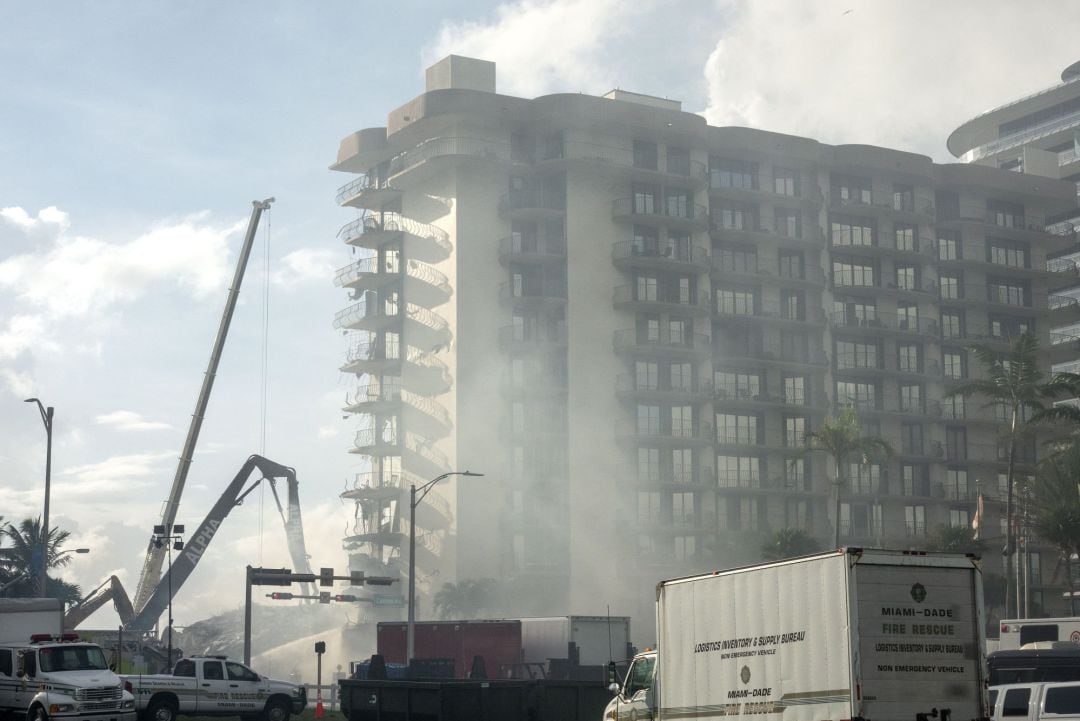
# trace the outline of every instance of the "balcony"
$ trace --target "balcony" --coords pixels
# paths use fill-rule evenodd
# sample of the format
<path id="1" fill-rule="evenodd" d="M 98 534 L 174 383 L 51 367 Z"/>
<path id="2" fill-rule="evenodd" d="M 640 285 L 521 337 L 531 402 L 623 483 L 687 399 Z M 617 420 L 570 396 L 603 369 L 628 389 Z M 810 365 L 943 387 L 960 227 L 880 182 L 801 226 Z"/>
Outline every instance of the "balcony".
<path id="1" fill-rule="evenodd" d="M 940 337 L 940 328 L 937 319 L 878 312 L 873 317 L 867 318 L 853 312 L 835 311 L 830 314 L 830 322 L 833 327 L 845 330 L 861 330 L 875 334 L 883 332 L 929 336 L 935 338 Z"/>
<path id="2" fill-rule="evenodd" d="M 397 430 L 389 427 L 382 429 L 363 429 L 356 432 L 353 445 L 348 452 L 352 454 L 374 456 L 402 456 L 403 462 L 423 477 L 433 477 L 449 470 L 450 466 L 447 457 L 434 446 L 434 440 L 413 432 Z"/>
<path id="3" fill-rule="evenodd" d="M 564 279 L 546 278 L 542 280 L 527 279 L 523 282 L 508 281 L 501 284 L 499 297 L 502 302 L 511 304 L 515 306 L 525 305 L 560 306 L 565 305 L 567 298 L 567 285 Z"/>
<path id="4" fill-rule="evenodd" d="M 708 292 L 703 290 L 682 292 L 676 289 L 670 292 L 658 292 L 652 296 L 642 297 L 638 295 L 638 289 L 636 285 L 623 285 L 615 288 L 613 294 L 613 303 L 616 308 L 634 312 L 668 312 L 698 315 L 707 315 L 709 311 L 709 299 Z"/>
<path id="5" fill-rule="evenodd" d="M 874 190 L 867 194 L 857 192 L 846 198 L 834 187 L 830 192 L 828 198 L 830 208 L 847 212 L 883 214 L 887 216 L 919 223 L 933 221 L 936 216 L 933 199 L 905 194 L 898 194 L 888 191 Z"/>
<path id="6" fill-rule="evenodd" d="M 656 202 L 646 201 L 630 197 L 613 200 L 612 214 L 613 220 L 635 223 L 660 223 L 666 226 L 693 230 L 707 228 L 708 218 L 707 208 L 703 205 L 695 203 L 670 203 L 666 205 L 657 199 Z"/>
<path id="7" fill-rule="evenodd" d="M 934 378 L 942 378 L 941 364 L 935 359 L 924 360 L 921 364 L 902 361 L 894 354 L 880 354 L 875 358 L 868 358 L 859 354 L 837 353 L 834 373 L 843 374 L 849 378 L 855 376 L 875 378 L 883 374 L 896 375 L 928 376 Z"/>
<path id="8" fill-rule="evenodd" d="M 828 367 L 828 357 L 823 350 L 816 350 L 786 348 L 780 343 L 756 343 L 748 345 L 740 343 L 725 343 L 721 333 L 713 351 L 715 358 L 740 361 L 747 360 L 783 367 L 810 367 L 822 370 Z"/>
<path id="9" fill-rule="evenodd" d="M 620 442 L 630 444 L 686 446 L 704 446 L 712 444 L 713 432 L 711 424 L 703 422 L 676 425 L 659 423 L 645 424 L 635 421 L 617 421 L 615 435 Z"/>
<path id="10" fill-rule="evenodd" d="M 463 137 L 436 137 L 422 142 L 392 158 L 385 172 L 385 177 L 399 187 L 404 187 L 406 183 L 426 177 L 447 163 L 472 162 L 509 164 L 511 156 L 509 144 L 500 142 Z"/>
<path id="11" fill-rule="evenodd" d="M 717 293 L 716 313 L 726 319 L 744 319 L 756 322 L 760 321 L 817 325 L 825 325 L 825 313 L 822 308 L 813 306 L 793 309 L 786 305 L 778 303 L 753 303 L 746 305 L 730 302 Z"/>
<path id="12" fill-rule="evenodd" d="M 707 357 L 711 352 L 710 341 L 707 335 L 696 333 L 671 333 L 662 329 L 659 333 L 652 335 L 644 331 L 640 332 L 635 329 L 625 329 L 614 332 L 614 346 L 617 353 L 627 354 L 633 357 L 644 356 L 675 358 L 698 358 Z"/>
<path id="13" fill-rule="evenodd" d="M 975 212 L 963 210 L 958 212 L 954 211 L 946 214 L 938 214 L 937 223 L 942 228 L 974 226 L 987 233 L 1001 237 L 1028 240 L 1059 241 L 1063 247 L 1075 242 L 1076 230 L 1069 224 L 1048 224 L 1046 217 L 1030 214 L 1007 213 L 991 211 Z"/>
<path id="14" fill-rule="evenodd" d="M 566 140 L 535 151 L 524 150 L 515 153 L 515 162 L 534 165 L 537 172 L 562 169 L 568 165 L 583 166 L 620 175 L 632 180 L 656 183 L 680 183 L 702 188 L 706 181 L 706 166 L 702 161 L 692 159 L 687 162 L 676 162 L 672 158 L 661 167 L 659 162 L 653 167 L 635 166 L 632 148 L 618 147 L 583 141 Z"/>
<path id="15" fill-rule="evenodd" d="M 503 351 L 512 351 L 522 353 L 536 352 L 548 349 L 567 346 L 567 327 L 565 321 L 558 321 L 552 324 L 546 325 L 537 324 L 532 326 L 513 324 L 500 327 L 498 331 L 498 341 Z"/>
<path id="16" fill-rule="evenodd" d="M 426 308 L 410 303 L 406 303 L 404 316 L 400 311 L 401 303 L 380 302 L 376 293 L 369 291 L 356 303 L 336 313 L 333 324 L 336 329 L 375 331 L 400 324 L 408 329 L 408 337 L 423 346 L 436 347 L 448 345 L 453 336 L 446 320 Z"/>
<path id="17" fill-rule="evenodd" d="M 710 168 L 709 175 L 708 190 L 711 198 L 731 200 L 741 202 L 766 202 L 778 205 L 810 209 L 821 204 L 824 198 L 819 186 L 815 183 L 803 183 L 799 194 L 777 193 L 771 185 L 760 176 L 752 176 L 750 183 L 741 185 L 730 181 L 729 174 L 719 168 Z"/>
<path id="18" fill-rule="evenodd" d="M 358 178 L 341 186 L 338 190 L 335 200 L 339 205 L 343 206 L 377 210 L 389 202 L 399 200 L 402 194 L 401 190 L 393 187 L 383 178 L 362 173 Z"/>
<path id="19" fill-rule="evenodd" d="M 561 218 L 566 212 L 566 200 L 565 195 L 538 189 L 514 189 L 500 197 L 499 206 L 499 211 L 503 216 L 513 220 L 542 220 L 550 218 Z"/>
<path id="20" fill-rule="evenodd" d="M 765 218 L 745 213 L 734 218 L 725 217 L 723 213 L 714 208 L 709 225 L 710 236 L 716 241 L 722 242 L 727 241 L 757 243 L 764 239 L 770 239 L 783 246 L 805 249 L 808 244 L 818 247 L 823 243 L 824 238 L 821 228 L 814 222 L 805 222 L 796 227 L 778 227 L 773 218 Z"/>
<path id="21" fill-rule="evenodd" d="M 402 389 L 398 386 L 389 386 L 372 381 L 356 388 L 347 394 L 343 411 L 350 413 L 381 414 L 397 413 L 405 419 L 409 426 L 425 433 L 430 437 L 443 437 L 449 433 L 452 423 L 449 412 L 440 404 L 430 398 Z"/>
<path id="22" fill-rule="evenodd" d="M 613 244 L 612 257 L 615 266 L 624 270 L 642 269 L 689 273 L 701 273 L 709 268 L 709 255 L 706 247 L 682 243 L 663 246 L 658 243 L 641 243 L 637 241 L 623 241 Z"/>
<path id="23" fill-rule="evenodd" d="M 858 399 L 846 399 L 837 401 L 837 408 L 852 409 L 861 414 L 879 414 L 913 416 L 928 418 L 941 418 L 943 414 L 941 404 L 937 401 L 924 401 L 902 400 L 896 397 L 879 397 L 872 400 Z"/>
<path id="24" fill-rule="evenodd" d="M 369 471 L 355 474 L 354 481 L 349 489 L 340 494 L 341 499 L 361 502 L 395 500 L 403 504 L 408 504 L 408 489 L 410 485 L 421 486 L 431 480 L 406 471 L 401 471 L 385 475 Z M 453 515 L 450 503 L 433 490 L 427 493 L 417 508 L 417 526 L 431 530 L 444 530 L 449 527 Z"/>
<path id="25" fill-rule="evenodd" d="M 416 260 L 398 261 L 380 260 L 376 257 L 367 257 L 339 269 L 335 273 L 334 282 L 335 286 L 357 290 L 372 290 L 394 283 L 407 287 L 407 296 L 423 306 L 438 306 L 448 301 L 453 291 L 446 276 L 429 264 Z"/>
<path id="26" fill-rule="evenodd" d="M 406 346 L 404 358 L 397 349 L 388 354 L 385 347 L 368 338 L 363 338 L 352 345 L 346 353 L 344 363 L 340 369 L 344 373 L 376 375 L 382 373 L 389 373 L 402 376 L 402 382 L 404 387 L 426 395 L 439 395 L 448 391 L 452 386 L 452 379 L 447 366 L 435 356 L 411 346 Z"/>
<path id="27" fill-rule="evenodd" d="M 526 237 L 519 234 L 504 238 L 499 241 L 499 261 L 504 265 L 524 263 L 538 265 L 565 262 L 567 255 L 567 247 L 565 238 L 548 238 Z"/>
<path id="28" fill-rule="evenodd" d="M 447 232 L 433 225 L 413 220 L 394 212 L 385 212 L 374 214 L 368 214 L 343 226 L 338 233 L 338 238 L 346 244 L 371 250 L 377 250 L 392 243 L 400 243 L 402 252 L 408 257 L 431 262 L 437 262 L 448 258 L 453 249 Z"/>
<path id="29" fill-rule="evenodd" d="M 668 382 L 661 383 L 659 379 L 648 379 L 638 378 L 635 374 L 627 373 L 616 376 L 616 394 L 623 399 L 630 402 L 655 400 L 679 403 L 684 402 L 704 402 L 709 400 L 712 388 L 712 382 L 706 379 L 691 378 L 679 385 Z"/>
<path id="30" fill-rule="evenodd" d="M 671 491 L 688 490 L 706 490 L 715 488 L 716 482 L 716 477 L 712 468 L 707 466 L 695 465 L 689 468 L 674 468 L 670 466 L 655 469 L 654 473 L 643 475 L 635 464 L 620 464 L 617 471 L 620 478 L 628 479 L 635 488 Z"/>

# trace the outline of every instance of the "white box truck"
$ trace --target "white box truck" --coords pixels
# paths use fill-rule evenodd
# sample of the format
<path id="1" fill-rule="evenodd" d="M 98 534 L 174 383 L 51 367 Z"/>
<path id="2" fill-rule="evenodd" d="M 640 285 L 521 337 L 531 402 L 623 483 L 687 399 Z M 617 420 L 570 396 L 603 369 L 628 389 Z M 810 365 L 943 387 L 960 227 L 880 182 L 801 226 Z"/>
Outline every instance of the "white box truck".
<path id="1" fill-rule="evenodd" d="M 658 651 L 638 655 L 605 712 L 605 719 L 781 719 L 785 721 L 905 721 L 985 719 L 988 715 L 984 681 L 981 573 L 977 559 L 971 556 L 847 548 L 823 554 L 661 582 L 657 588 Z"/>
<path id="2" fill-rule="evenodd" d="M 558 616 L 548 617 L 521 618 L 523 662 L 545 664 L 551 659 L 569 658 L 570 643 L 575 645 L 579 666 L 605 666 L 612 661 L 621 662 L 627 660 L 627 650 L 630 643 L 630 618 L 623 616 Z"/>

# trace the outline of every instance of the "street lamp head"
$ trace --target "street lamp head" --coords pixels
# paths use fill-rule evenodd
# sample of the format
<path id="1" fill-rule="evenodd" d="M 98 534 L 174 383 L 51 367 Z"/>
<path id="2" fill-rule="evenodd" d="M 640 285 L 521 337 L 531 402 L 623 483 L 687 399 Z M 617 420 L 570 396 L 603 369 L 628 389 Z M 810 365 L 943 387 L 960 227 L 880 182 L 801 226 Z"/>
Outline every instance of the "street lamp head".
<path id="1" fill-rule="evenodd" d="M 73 550 L 77 554 L 89 554 L 91 549 L 87 548 L 77 548 Z"/>
<path id="2" fill-rule="evenodd" d="M 28 398 L 23 401 L 29 403 L 32 402 L 40 402 L 39 399 L 35 398 Z"/>
<path id="3" fill-rule="evenodd" d="M 486 474 L 468 471 L 465 471 L 461 473 L 462 476 L 477 477 L 482 477 Z"/>

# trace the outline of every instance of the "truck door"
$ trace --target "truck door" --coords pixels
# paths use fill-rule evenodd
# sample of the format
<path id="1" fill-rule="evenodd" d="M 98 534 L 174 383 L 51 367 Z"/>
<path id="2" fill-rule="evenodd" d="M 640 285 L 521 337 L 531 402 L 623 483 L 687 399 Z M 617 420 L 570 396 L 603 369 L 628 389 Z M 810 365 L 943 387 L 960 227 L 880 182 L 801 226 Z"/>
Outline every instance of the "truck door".
<path id="1" fill-rule="evenodd" d="M 652 718 L 652 712 L 647 702 L 653 697 L 648 692 L 652 685 L 656 660 L 656 656 L 645 656 L 634 660 L 627 673 L 626 679 L 619 696 L 617 708 L 619 721 L 644 721 Z"/>
<path id="2" fill-rule="evenodd" d="M 1021 721 L 1030 717 L 1032 687 L 1005 688 L 1000 702 L 1001 716 L 998 721 L 1009 719 L 1013 721 Z"/>
<path id="3" fill-rule="evenodd" d="M 267 695 L 264 688 L 264 683 L 259 675 L 242 664 L 226 660 L 225 666 L 229 691 L 229 699 L 233 704 L 234 708 L 253 711 L 261 711 L 264 706 Z"/>
<path id="4" fill-rule="evenodd" d="M 206 660 L 201 663 L 202 676 L 199 681 L 200 685 L 197 696 L 197 711 L 204 712 L 227 711 L 232 708 L 229 698 L 229 690 L 226 681 L 222 662 L 217 660 Z"/>
<path id="5" fill-rule="evenodd" d="M 28 649 L 18 652 L 16 662 L 16 670 L 18 682 L 15 686 L 14 705 L 17 709 L 28 710 L 31 701 L 37 692 L 36 674 L 37 669 L 35 649 Z"/>

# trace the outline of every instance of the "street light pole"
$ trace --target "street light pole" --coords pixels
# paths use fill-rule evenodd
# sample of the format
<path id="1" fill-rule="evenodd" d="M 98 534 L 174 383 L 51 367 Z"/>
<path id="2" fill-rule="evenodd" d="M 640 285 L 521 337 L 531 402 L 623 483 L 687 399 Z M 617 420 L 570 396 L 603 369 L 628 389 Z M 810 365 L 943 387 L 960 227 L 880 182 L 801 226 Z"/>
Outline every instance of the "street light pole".
<path id="1" fill-rule="evenodd" d="M 38 398 L 31 398 L 23 401 L 29 403 L 36 403 L 46 430 L 47 438 L 47 447 L 45 481 L 44 511 L 37 548 L 39 553 L 38 568 L 34 570 L 37 575 L 38 589 L 38 594 L 41 598 L 46 596 L 48 559 L 49 519 L 50 508 L 51 462 L 52 432 L 54 408 L 50 406 L 45 408 Z"/>
<path id="2" fill-rule="evenodd" d="M 175 524 L 170 526 L 160 525 L 155 525 L 153 542 L 156 547 L 161 548 L 163 544 L 167 547 L 168 569 L 167 574 L 168 622 L 167 629 L 168 639 L 167 643 L 168 649 L 168 668 L 166 672 L 171 672 L 173 657 L 173 621 L 172 602 L 173 598 L 171 576 L 171 550 L 183 550 L 184 545 L 181 534 L 186 530 L 182 524 Z"/>
<path id="3" fill-rule="evenodd" d="M 409 666 L 414 656 L 415 632 L 415 553 L 416 531 L 415 514 L 416 508 L 433 486 L 444 479 L 453 476 L 481 477 L 485 474 L 468 471 L 452 471 L 440 475 L 429 481 L 418 488 L 415 484 L 411 484 L 410 491 L 410 527 L 409 550 L 409 564 L 408 568 L 409 582 L 407 603 L 408 607 L 406 665 Z"/>

